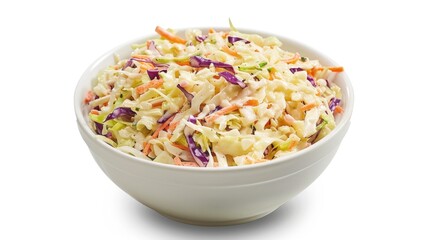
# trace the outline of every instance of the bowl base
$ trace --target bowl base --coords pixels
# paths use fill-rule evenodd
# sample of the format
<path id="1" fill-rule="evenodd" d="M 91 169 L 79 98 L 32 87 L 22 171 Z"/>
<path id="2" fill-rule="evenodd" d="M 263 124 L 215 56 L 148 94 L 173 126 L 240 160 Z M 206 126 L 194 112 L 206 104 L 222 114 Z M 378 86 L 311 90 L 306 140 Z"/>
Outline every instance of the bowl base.
<path id="1" fill-rule="evenodd" d="M 165 217 L 175 221 L 187 224 L 201 226 L 225 226 L 242 224 L 246 223 L 251 222 L 264 217 L 268 215 L 278 209 L 278 207 L 275 208 L 270 210 L 253 216 L 239 219 L 222 221 L 222 220 L 217 221 L 217 220 L 210 221 L 200 220 L 186 219 L 174 216 L 164 213 L 157 211 L 160 214 Z"/>

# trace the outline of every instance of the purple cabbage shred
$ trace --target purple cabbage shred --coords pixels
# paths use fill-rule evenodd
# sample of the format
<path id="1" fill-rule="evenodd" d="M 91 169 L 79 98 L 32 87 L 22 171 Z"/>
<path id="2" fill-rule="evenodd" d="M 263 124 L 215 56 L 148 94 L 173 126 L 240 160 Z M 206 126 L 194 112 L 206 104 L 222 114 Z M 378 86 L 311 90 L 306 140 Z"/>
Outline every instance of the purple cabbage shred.
<path id="1" fill-rule="evenodd" d="M 290 68 L 289 70 L 293 73 L 300 71 L 303 71 L 303 69 L 298 67 L 296 68 Z"/>
<path id="2" fill-rule="evenodd" d="M 198 123 L 195 121 L 197 121 L 195 117 L 192 115 L 190 115 L 188 121 L 194 124 Z"/>
<path id="3" fill-rule="evenodd" d="M 133 117 L 134 117 L 136 113 L 129 108 L 125 107 L 118 107 L 111 113 L 107 116 L 104 122 L 109 121 L 107 120 L 118 119 L 124 121 L 130 122 Z"/>
<path id="4" fill-rule="evenodd" d="M 247 86 L 247 85 L 236 77 L 235 75 L 229 72 L 225 71 L 223 72 L 218 73 L 218 75 L 222 77 L 226 80 L 232 84 L 237 85 L 238 85 L 242 88 L 248 87 Z"/>
<path id="5" fill-rule="evenodd" d="M 209 115 L 213 113 L 216 112 L 221 109 L 223 108 L 220 106 L 216 106 L 215 109 L 214 109 L 207 114 Z"/>
<path id="6" fill-rule="evenodd" d="M 156 54 L 154 55 L 161 55 L 161 54 L 157 48 L 156 47 L 154 41 L 150 41 L 148 48 L 148 50 L 152 51 L 152 52 Z"/>
<path id="7" fill-rule="evenodd" d="M 332 111 L 334 111 L 337 105 L 338 106 L 340 104 L 341 100 L 334 97 L 330 100 L 329 105 L 329 109 Z"/>
<path id="8" fill-rule="evenodd" d="M 309 75 L 307 73 L 307 79 L 312 85 L 312 86 L 316 87 L 317 86 L 315 81 L 314 78 L 313 78 Z M 304 71 L 304 69 L 298 67 L 296 68 L 290 68 L 289 70 L 293 73 L 301 71 Z"/>
<path id="9" fill-rule="evenodd" d="M 193 156 L 194 159 L 200 167 L 206 167 L 209 161 L 209 159 L 206 154 L 202 150 L 195 142 L 193 138 L 192 134 L 188 134 L 186 135 L 185 135 L 188 146 L 192 156 Z M 196 119 L 195 117 L 191 115 L 188 120 L 190 122 L 196 124 Z"/>
<path id="10" fill-rule="evenodd" d="M 122 68 L 122 70 L 124 70 L 128 67 L 135 68 L 135 65 L 133 64 L 133 60 L 131 57 L 131 60 L 130 58 Z"/>
<path id="11" fill-rule="evenodd" d="M 167 121 L 170 117 L 176 114 L 177 113 L 174 113 L 166 112 L 162 117 L 157 120 L 157 123 L 163 123 Z"/>
<path id="12" fill-rule="evenodd" d="M 251 42 L 247 40 L 239 37 L 232 36 L 228 36 L 228 42 L 232 44 L 238 41 L 243 41 L 246 43 L 244 44 L 248 44 Z"/>
<path id="13" fill-rule="evenodd" d="M 195 37 L 196 41 L 200 42 L 204 42 L 207 38 L 209 36 L 205 35 L 201 35 L 203 36 L 197 36 Z"/>
<path id="14" fill-rule="evenodd" d="M 181 90 L 189 102 L 191 102 L 194 96 L 195 95 L 193 95 L 190 93 L 179 84 L 178 83 L 177 88 L 179 88 L 179 90 Z"/>
<path id="15" fill-rule="evenodd" d="M 162 72 L 167 72 L 167 70 L 165 69 L 148 69 L 147 72 L 148 75 L 151 80 L 155 79 L 155 78 L 159 79 L 159 73 Z"/>
<path id="16" fill-rule="evenodd" d="M 95 130 L 98 135 L 102 135 L 103 125 L 103 124 L 97 122 L 93 122 L 95 123 Z"/>
<path id="17" fill-rule="evenodd" d="M 208 59 L 198 56 L 194 56 L 190 57 L 190 63 L 192 67 L 210 67 L 211 64 L 218 68 L 222 68 L 233 73 L 235 73 L 234 69 L 232 65 L 221 62 L 219 62 Z"/>

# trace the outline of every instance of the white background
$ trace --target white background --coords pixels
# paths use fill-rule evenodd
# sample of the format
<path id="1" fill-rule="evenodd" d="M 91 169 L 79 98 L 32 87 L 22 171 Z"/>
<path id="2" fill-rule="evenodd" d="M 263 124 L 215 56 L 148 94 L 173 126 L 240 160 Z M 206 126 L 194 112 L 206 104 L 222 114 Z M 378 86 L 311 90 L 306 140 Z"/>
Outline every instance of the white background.
<path id="1" fill-rule="evenodd" d="M 1 151 L 0 180 L 0 239 L 149 239 L 272 239 L 429 239 L 429 233 L 429 184 L 428 129 L 429 82 L 428 13 L 421 1 L 293 1 L 222 1 L 161 1 L 110 1 L 78 3 L 74 1 L 3 1 L 0 8 L 1 121 L 0 126 Z M 352 125 L 332 163 L 319 179 L 301 194 L 269 216 L 248 224 L 226 227 L 201 227 L 182 224 L 166 219 L 132 199 L 112 183 L 97 166 L 77 130 L 73 107 L 73 92 L 80 76 L 89 64 L 105 52 L 119 44 L 154 32 L 155 25 L 173 28 L 203 26 L 228 27 L 229 16 L 237 27 L 260 30 L 286 36 L 304 43 L 325 53 L 344 67 L 353 83 L 356 97 Z"/>

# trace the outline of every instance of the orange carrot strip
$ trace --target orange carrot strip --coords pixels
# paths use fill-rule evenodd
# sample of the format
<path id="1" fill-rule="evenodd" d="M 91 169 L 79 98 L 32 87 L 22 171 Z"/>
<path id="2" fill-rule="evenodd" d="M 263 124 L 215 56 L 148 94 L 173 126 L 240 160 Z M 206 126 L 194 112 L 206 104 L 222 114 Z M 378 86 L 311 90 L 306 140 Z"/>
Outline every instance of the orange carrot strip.
<path id="1" fill-rule="evenodd" d="M 152 103 L 152 108 L 158 107 L 162 105 L 163 103 L 163 101 L 158 102 Z"/>
<path id="2" fill-rule="evenodd" d="M 314 77 L 318 70 L 317 71 L 315 67 L 312 68 L 307 70 L 306 70 L 308 75 L 312 77 Z"/>
<path id="3" fill-rule="evenodd" d="M 259 104 L 258 100 L 256 99 L 251 99 L 249 100 L 248 100 L 242 105 L 247 106 L 258 106 Z"/>
<path id="4" fill-rule="evenodd" d="M 210 33 L 215 33 L 216 31 L 212 28 L 211 28 L 207 31 Z"/>
<path id="5" fill-rule="evenodd" d="M 185 44 L 187 41 L 184 39 L 178 36 L 174 35 L 160 27 L 161 26 L 157 26 L 155 30 L 158 34 L 171 42 L 176 43 Z"/>
<path id="6" fill-rule="evenodd" d="M 172 143 L 172 147 L 173 146 L 182 150 L 186 151 L 190 151 L 188 147 L 178 144 L 174 143 Z"/>
<path id="7" fill-rule="evenodd" d="M 151 69 L 154 69 L 155 68 L 153 64 L 145 62 L 141 62 L 140 68 L 142 73 L 143 72 Z"/>
<path id="8" fill-rule="evenodd" d="M 274 80 L 275 76 L 274 73 L 275 75 L 275 71 L 273 67 L 269 72 L 269 76 L 270 76 L 269 80 Z"/>
<path id="9" fill-rule="evenodd" d="M 341 66 L 331 66 L 327 68 L 333 72 L 343 72 L 344 70 L 345 69 Z"/>
<path id="10" fill-rule="evenodd" d="M 223 51 L 232 56 L 239 57 L 241 57 L 237 52 L 231 49 L 226 45 L 225 44 L 222 48 Z"/>
<path id="11" fill-rule="evenodd" d="M 177 121 L 172 123 L 169 125 L 168 131 L 170 132 L 174 131 L 174 130 L 180 122 L 181 121 Z"/>
<path id="12" fill-rule="evenodd" d="M 84 103 L 87 104 L 91 101 L 92 101 L 94 97 L 94 93 L 90 90 L 91 91 L 88 91 L 85 98 L 84 99 Z"/>
<path id="13" fill-rule="evenodd" d="M 163 79 L 158 79 L 160 80 L 152 80 L 144 84 L 137 87 L 136 88 L 136 93 L 138 94 L 142 94 L 148 90 L 148 89 L 153 88 L 157 88 L 161 87 L 163 83 Z"/>
<path id="14" fill-rule="evenodd" d="M 234 104 L 235 105 L 233 105 L 226 107 L 223 108 L 205 117 L 205 121 L 208 122 L 212 122 L 218 118 L 219 117 L 223 115 L 227 114 L 236 110 L 239 109 L 239 106 Z"/>
<path id="15" fill-rule="evenodd" d="M 225 107 L 205 117 L 205 121 L 208 122 L 212 122 L 221 116 L 232 112 L 240 108 L 240 106 L 235 104 L 227 107 Z M 243 106 L 255 106 L 259 105 L 259 102 L 255 99 L 250 99 L 243 104 Z"/>
<path id="16" fill-rule="evenodd" d="M 95 115 L 99 115 L 99 111 L 98 111 L 94 109 L 93 108 L 90 112 L 90 113 Z"/>
<path id="17" fill-rule="evenodd" d="M 191 66 L 190 61 L 183 61 L 179 62 L 175 62 L 179 65 L 182 66 L 190 66 L 190 64 Z"/>
<path id="18" fill-rule="evenodd" d="M 290 63 L 294 63 L 300 59 L 301 57 L 299 53 L 297 52 L 292 58 L 284 60 L 285 62 L 289 64 Z"/>
<path id="19" fill-rule="evenodd" d="M 298 142 L 296 141 L 292 141 L 289 147 L 289 151 L 290 150 L 297 145 Z"/>
<path id="20" fill-rule="evenodd" d="M 147 39 L 146 44 L 147 49 L 149 49 L 150 45 L 151 45 L 151 41 L 149 39 L 148 41 Z"/>
<path id="21" fill-rule="evenodd" d="M 166 121 L 153 133 L 152 138 L 154 139 L 158 137 L 159 133 L 167 127 L 173 119 L 175 115 L 172 116 Z"/>
<path id="22" fill-rule="evenodd" d="M 334 110 L 334 113 L 342 113 L 344 110 L 342 107 L 338 106 L 336 106 Z"/>
<path id="23" fill-rule="evenodd" d="M 173 159 L 174 164 L 180 166 L 182 165 L 182 162 L 178 156 L 175 156 Z"/>
<path id="24" fill-rule="evenodd" d="M 303 106 L 299 109 L 301 109 L 301 111 L 306 111 L 311 109 L 317 106 L 315 103 L 311 103 L 307 104 Z"/>
<path id="25" fill-rule="evenodd" d="M 311 70 L 314 72 L 320 71 L 326 69 L 326 68 L 331 71 L 334 72 L 343 72 L 344 70 L 345 69 L 341 66 L 328 66 L 326 67 L 315 67 Z"/>
<path id="26" fill-rule="evenodd" d="M 135 54 L 131 55 L 132 58 L 136 58 L 136 60 L 143 59 L 141 60 L 146 59 L 150 59 L 150 56 L 146 55 Z"/>
<path id="27" fill-rule="evenodd" d="M 151 148 L 151 144 L 148 142 L 143 144 L 145 144 L 143 151 L 143 155 L 146 156 L 150 153 L 151 149 L 150 146 Z"/>

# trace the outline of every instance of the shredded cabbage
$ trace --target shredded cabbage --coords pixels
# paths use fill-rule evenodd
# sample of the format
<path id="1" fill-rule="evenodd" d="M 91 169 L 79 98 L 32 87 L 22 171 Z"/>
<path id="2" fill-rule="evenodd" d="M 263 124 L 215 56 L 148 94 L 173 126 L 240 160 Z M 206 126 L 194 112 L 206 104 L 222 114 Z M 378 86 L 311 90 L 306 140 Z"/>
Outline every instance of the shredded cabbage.
<path id="1" fill-rule="evenodd" d="M 252 164 L 274 160 L 278 157 L 295 152 L 308 147 L 329 134 L 335 127 L 335 116 L 342 113 L 341 90 L 335 83 L 335 75 L 343 68 L 323 66 L 317 61 L 280 48 L 282 44 L 275 36 L 264 37 L 255 34 L 241 33 L 230 22 L 231 30 L 226 32 L 210 30 L 207 34 L 197 29 L 191 29 L 186 32 L 184 39 L 171 33 L 161 33 L 159 38 L 151 39 L 146 43 L 132 44 L 133 52 L 126 58 L 117 60 L 116 64 L 108 67 L 98 74 L 96 83 L 83 101 L 90 107 L 89 117 L 92 128 L 100 140 L 128 154 L 161 163 L 185 166 L 214 167 L 228 167 Z"/>

